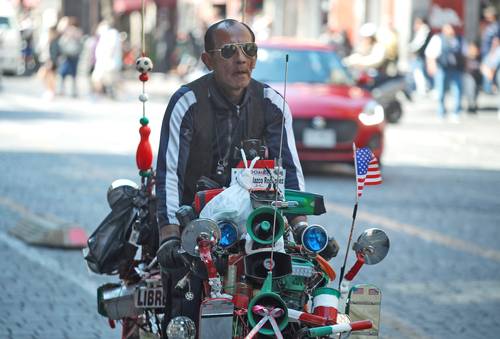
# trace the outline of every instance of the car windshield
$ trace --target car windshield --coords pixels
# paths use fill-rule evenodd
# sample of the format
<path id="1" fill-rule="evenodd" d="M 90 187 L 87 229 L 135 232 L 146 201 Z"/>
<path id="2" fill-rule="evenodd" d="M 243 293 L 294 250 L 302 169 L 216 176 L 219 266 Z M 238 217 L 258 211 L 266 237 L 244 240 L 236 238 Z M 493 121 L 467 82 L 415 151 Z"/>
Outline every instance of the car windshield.
<path id="1" fill-rule="evenodd" d="M 300 82 L 309 83 L 321 83 L 343 85 L 353 85 L 354 81 L 346 68 L 335 53 L 331 51 L 307 50 L 298 50 L 270 47 L 259 47 L 257 63 L 252 75 L 256 79 L 263 82 L 284 82 L 284 67 L 285 55 L 288 54 L 289 58 L 287 81 L 291 83 L 296 83 Z"/>

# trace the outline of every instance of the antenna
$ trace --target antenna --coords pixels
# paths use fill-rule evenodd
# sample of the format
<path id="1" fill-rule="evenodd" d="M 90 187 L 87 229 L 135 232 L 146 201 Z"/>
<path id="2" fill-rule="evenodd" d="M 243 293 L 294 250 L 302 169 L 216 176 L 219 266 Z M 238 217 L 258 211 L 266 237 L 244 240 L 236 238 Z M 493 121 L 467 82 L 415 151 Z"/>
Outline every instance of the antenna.
<path id="1" fill-rule="evenodd" d="M 271 265 L 269 269 L 270 274 L 272 274 L 274 263 L 273 258 L 274 250 L 275 236 L 277 212 L 279 189 L 280 178 L 282 171 L 282 158 L 283 138 L 285 122 L 286 96 L 287 80 L 288 66 L 289 56 L 290 55 L 286 54 L 285 59 L 285 66 L 284 87 L 283 96 L 282 119 L 282 123 L 280 141 L 280 146 L 278 159 L 275 165 L 275 172 L 277 176 L 274 213 L 273 223 L 271 256 L 270 257 L 270 261 Z"/>
<path id="2" fill-rule="evenodd" d="M 247 1 L 245 0 L 243 0 L 242 7 L 242 22 L 245 23 L 246 15 Z"/>

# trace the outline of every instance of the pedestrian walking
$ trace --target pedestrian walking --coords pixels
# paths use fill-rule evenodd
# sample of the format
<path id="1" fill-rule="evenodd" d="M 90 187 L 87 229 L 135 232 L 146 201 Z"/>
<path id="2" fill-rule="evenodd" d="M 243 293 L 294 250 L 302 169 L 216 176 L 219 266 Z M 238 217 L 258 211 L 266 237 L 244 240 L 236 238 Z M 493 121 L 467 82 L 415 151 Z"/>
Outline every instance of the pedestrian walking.
<path id="1" fill-rule="evenodd" d="M 481 64 L 481 58 L 479 46 L 477 42 L 470 42 L 467 47 L 466 51 L 465 60 L 465 70 L 463 78 L 464 84 L 464 91 L 467 104 L 467 113 L 472 114 L 477 114 L 477 99 L 482 80 L 482 76 L 480 68 Z"/>
<path id="2" fill-rule="evenodd" d="M 492 48 L 483 61 L 481 68 L 482 73 L 488 81 L 490 81 L 493 85 L 493 92 L 500 93 L 500 38 L 495 38 L 492 44 Z M 498 106 L 498 117 L 500 120 L 500 94 L 497 94 Z"/>
<path id="3" fill-rule="evenodd" d="M 414 35 L 410 43 L 410 51 L 414 54 L 414 59 L 412 63 L 412 68 L 413 80 L 416 92 L 420 95 L 425 95 L 432 86 L 432 79 L 429 75 L 426 68 L 425 50 L 432 36 L 432 33 L 426 19 L 422 17 L 417 17 L 414 21 L 413 29 Z"/>
<path id="4" fill-rule="evenodd" d="M 60 90 L 60 94 L 64 96 L 65 90 L 65 80 L 69 75 L 72 79 L 72 97 L 78 97 L 77 80 L 77 72 L 79 57 L 82 50 L 82 38 L 83 34 L 81 30 L 78 26 L 78 20 L 74 17 L 67 17 L 61 24 L 62 33 L 59 39 L 59 47 L 62 60 L 59 69 L 59 73 L 61 77 Z"/>
<path id="5" fill-rule="evenodd" d="M 52 100 L 54 98 L 56 91 L 56 82 L 58 65 L 58 61 L 60 53 L 59 44 L 59 35 L 57 31 L 56 27 L 50 27 L 48 33 L 48 40 L 42 51 L 41 55 L 43 59 L 43 64 L 38 73 L 44 83 L 45 87 L 45 91 L 43 97 L 48 100 Z"/>
<path id="6" fill-rule="evenodd" d="M 489 6 L 484 9 L 483 14 L 484 20 L 486 21 L 486 25 L 482 33 L 481 38 L 481 56 L 483 60 L 487 58 L 487 56 L 494 48 L 493 44 L 495 39 L 500 37 L 500 22 L 498 21 L 496 8 L 493 6 Z M 483 80 L 483 87 L 485 92 L 489 94 L 493 94 L 494 86 L 494 77 L 489 79 L 486 75 Z"/>
<path id="7" fill-rule="evenodd" d="M 445 97 L 449 86 L 452 87 L 454 105 L 453 108 L 453 114 L 451 117 L 451 122 L 458 123 L 460 119 L 462 92 L 462 79 L 464 68 L 465 59 L 463 54 L 461 37 L 458 36 L 454 28 L 451 24 L 444 24 L 439 35 L 437 34 L 432 37 L 425 51 L 427 61 L 428 73 L 434 76 L 434 81 L 438 96 L 438 116 L 443 119 L 446 117 Z"/>
<path id="8" fill-rule="evenodd" d="M 107 95 L 112 98 L 115 98 L 116 94 L 117 81 L 122 67 L 122 46 L 120 34 L 116 29 L 112 27 L 108 21 L 104 21 L 99 24 L 97 32 L 98 36 L 98 40 L 95 50 L 95 65 L 92 74 L 92 81 L 97 92 Z"/>

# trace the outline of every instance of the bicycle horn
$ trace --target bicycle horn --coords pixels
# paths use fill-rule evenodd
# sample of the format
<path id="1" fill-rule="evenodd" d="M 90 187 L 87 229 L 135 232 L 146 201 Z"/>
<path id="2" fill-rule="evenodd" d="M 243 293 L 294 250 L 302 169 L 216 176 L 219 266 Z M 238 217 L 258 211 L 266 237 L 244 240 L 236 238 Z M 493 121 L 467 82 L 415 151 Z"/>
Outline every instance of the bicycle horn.
<path id="1" fill-rule="evenodd" d="M 276 221 L 275 240 L 279 239 L 284 234 L 285 228 L 285 223 L 281 213 L 274 208 L 269 206 L 263 206 L 254 210 L 247 219 L 247 225 L 246 223 L 247 232 L 254 241 L 263 245 L 272 245 L 273 239 L 273 231 L 274 219 L 276 215 Z"/>
<path id="2" fill-rule="evenodd" d="M 273 336 L 277 337 L 281 336 L 281 332 L 288 324 L 288 310 L 284 302 L 279 295 L 272 291 L 272 273 L 269 272 L 260 292 L 249 303 L 247 316 L 253 332 L 258 332 L 264 335 Z"/>

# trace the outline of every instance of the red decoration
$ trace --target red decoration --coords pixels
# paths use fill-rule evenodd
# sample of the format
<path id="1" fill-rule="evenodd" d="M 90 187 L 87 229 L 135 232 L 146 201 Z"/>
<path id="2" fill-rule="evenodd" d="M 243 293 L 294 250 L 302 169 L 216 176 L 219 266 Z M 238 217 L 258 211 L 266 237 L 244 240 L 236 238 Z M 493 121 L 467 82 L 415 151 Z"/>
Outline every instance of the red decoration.
<path id="1" fill-rule="evenodd" d="M 136 162 L 139 169 L 143 171 L 146 171 L 150 169 L 152 165 L 153 155 L 151 145 L 149 141 L 149 137 L 151 130 L 149 126 L 145 125 L 140 127 L 139 131 L 141 139 L 136 152 Z"/>
<path id="2" fill-rule="evenodd" d="M 140 81 L 145 82 L 149 80 L 148 74 L 146 73 L 141 73 L 139 77 Z"/>

